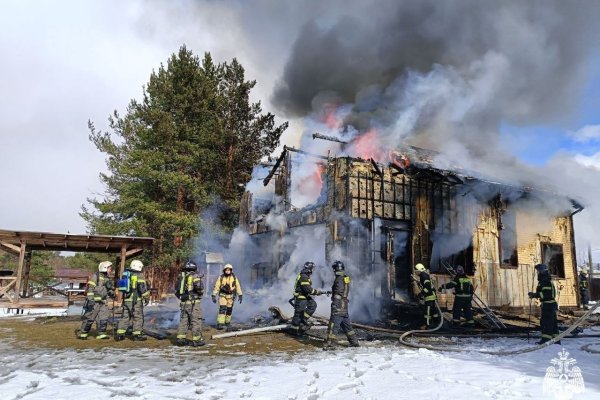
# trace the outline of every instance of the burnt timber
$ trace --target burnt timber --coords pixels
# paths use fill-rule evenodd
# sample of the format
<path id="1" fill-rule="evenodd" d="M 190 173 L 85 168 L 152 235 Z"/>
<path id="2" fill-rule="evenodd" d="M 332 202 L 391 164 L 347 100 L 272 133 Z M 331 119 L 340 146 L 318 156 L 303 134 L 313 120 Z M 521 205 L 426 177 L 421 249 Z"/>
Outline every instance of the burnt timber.
<path id="1" fill-rule="evenodd" d="M 441 266 L 442 262 L 465 266 L 476 287 L 476 292 L 490 307 L 521 310 L 529 306 L 528 292 L 534 290 L 536 282 L 534 264 L 548 263 L 559 291 L 559 307 L 576 308 L 580 303 L 576 279 L 577 275 L 573 226 L 573 215 L 583 209 L 580 204 L 562 195 L 528 187 L 519 187 L 472 175 L 459 169 L 445 170 L 434 167 L 432 151 L 411 147 L 403 151 L 391 151 L 386 162 L 350 157 L 327 157 L 308 154 L 286 147 L 264 181 L 264 186 L 273 185 L 273 201 L 270 209 L 253 207 L 253 193 L 246 193 L 241 205 L 240 225 L 258 241 L 283 237 L 298 227 L 321 226 L 326 228 L 327 237 L 324 249 L 328 262 L 334 249 L 341 249 L 344 259 L 354 264 L 367 275 L 380 277 L 381 287 L 374 288 L 373 296 L 384 301 L 408 303 L 416 303 L 418 290 L 410 279 L 415 264 L 421 262 L 431 271 L 437 286 L 451 279 Z M 292 206 L 292 169 L 295 165 L 293 157 L 311 157 L 321 166 L 323 187 L 319 199 L 310 205 L 299 209 Z M 534 204 L 541 198 L 555 200 L 566 205 L 561 211 L 546 216 L 547 222 L 537 221 L 539 214 L 527 212 L 521 205 L 525 203 Z M 277 255 L 263 258 L 260 263 L 261 269 L 254 277 L 266 272 L 271 278 L 289 257 L 283 248 Z M 267 223 L 267 214 L 285 217 L 285 226 L 275 228 Z M 450 293 L 439 294 L 440 306 L 451 309 L 453 297 Z"/>

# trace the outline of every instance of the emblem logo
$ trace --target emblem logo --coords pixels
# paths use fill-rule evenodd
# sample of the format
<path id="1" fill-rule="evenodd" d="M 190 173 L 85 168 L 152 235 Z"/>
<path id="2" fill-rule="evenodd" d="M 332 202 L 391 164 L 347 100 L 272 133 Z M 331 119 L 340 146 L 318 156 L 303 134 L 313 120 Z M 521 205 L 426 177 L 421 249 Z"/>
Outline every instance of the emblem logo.
<path id="1" fill-rule="evenodd" d="M 563 348 L 558 354 L 558 358 L 553 358 L 550 363 L 553 364 L 547 368 L 543 383 L 543 393 L 553 395 L 554 399 L 559 400 L 568 400 L 572 399 L 574 395 L 585 392 L 585 386 L 581 371 L 579 367 L 575 365 L 578 362 L 573 358 L 568 357 L 570 354 Z"/>

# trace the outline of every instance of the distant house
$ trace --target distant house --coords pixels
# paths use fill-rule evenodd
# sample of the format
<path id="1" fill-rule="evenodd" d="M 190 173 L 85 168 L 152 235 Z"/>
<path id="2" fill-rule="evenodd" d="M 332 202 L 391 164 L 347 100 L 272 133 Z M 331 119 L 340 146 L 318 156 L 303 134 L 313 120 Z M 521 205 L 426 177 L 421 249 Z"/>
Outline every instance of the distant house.
<path id="1" fill-rule="evenodd" d="M 55 281 L 61 282 L 54 287 L 59 290 L 78 289 L 84 290 L 91 272 L 84 270 L 80 269 L 62 268 L 57 268 L 54 277 Z"/>

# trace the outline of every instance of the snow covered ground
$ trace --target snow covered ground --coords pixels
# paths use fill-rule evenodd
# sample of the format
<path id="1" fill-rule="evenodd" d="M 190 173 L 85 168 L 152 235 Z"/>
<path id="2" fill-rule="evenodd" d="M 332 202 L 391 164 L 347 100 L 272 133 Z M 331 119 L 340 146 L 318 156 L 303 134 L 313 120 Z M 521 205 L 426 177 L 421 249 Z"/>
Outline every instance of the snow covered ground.
<path id="1" fill-rule="evenodd" d="M 64 316 L 68 314 L 67 309 L 65 308 L 27 308 L 21 309 L 21 313 L 17 314 L 17 309 L 13 308 L 8 308 L 0 307 L 0 318 L 7 317 L 14 317 L 18 315 L 46 316 Z"/>
<path id="2" fill-rule="evenodd" d="M 226 399 L 345 399 L 464 399 L 470 396 L 479 399 L 553 399 L 553 395 L 543 394 L 543 379 L 552 359 L 556 357 L 562 346 L 555 345 L 533 353 L 508 357 L 482 355 L 472 351 L 458 354 L 409 349 L 390 343 L 367 342 L 363 347 L 326 352 L 310 347 L 302 355 L 278 354 L 251 355 L 244 353 L 245 338 L 235 345 L 222 346 L 218 356 L 208 355 L 206 349 L 184 349 L 180 348 L 120 350 L 106 348 L 100 351 L 50 350 L 15 350 L 5 341 L 0 341 L 0 396 L 3 400 L 14 399 L 205 399 L 209 400 Z M 586 385 L 586 393 L 575 395 L 575 399 L 600 399 L 600 356 L 580 351 L 581 345 L 599 342 L 595 349 L 600 349 L 600 339 L 582 338 L 564 341 L 564 348 L 576 359 Z M 516 348 L 526 344 L 524 340 L 505 339 L 493 342 L 480 340 L 460 341 L 467 349 L 488 348 Z"/>

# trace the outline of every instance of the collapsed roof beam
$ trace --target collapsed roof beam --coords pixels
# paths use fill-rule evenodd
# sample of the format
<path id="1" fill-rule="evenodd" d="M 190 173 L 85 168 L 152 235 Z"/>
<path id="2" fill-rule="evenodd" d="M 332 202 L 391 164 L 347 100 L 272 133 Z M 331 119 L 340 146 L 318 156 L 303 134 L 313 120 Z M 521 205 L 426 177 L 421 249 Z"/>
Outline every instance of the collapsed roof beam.
<path id="1" fill-rule="evenodd" d="M 277 160 L 275 164 L 267 176 L 263 181 L 264 186 L 267 186 L 272 178 L 275 174 L 286 155 L 288 151 L 294 152 L 312 157 L 318 158 L 324 160 L 328 160 L 328 157 L 315 154 L 300 150 L 293 147 L 284 146 L 284 150 L 283 151 Z"/>
<path id="2" fill-rule="evenodd" d="M 329 158 L 325 156 L 319 155 L 312 153 L 307 152 L 293 147 L 284 146 L 284 148 L 288 151 L 290 151 L 305 155 L 312 157 L 319 158 L 319 159 L 328 160 Z"/>
<path id="3" fill-rule="evenodd" d="M 339 143 L 344 144 L 348 144 L 348 142 L 342 140 L 334 137 L 321 134 L 317 132 L 312 134 L 313 140 L 318 139 L 330 141 Z"/>
<path id="4" fill-rule="evenodd" d="M 282 162 L 285 157 L 287 153 L 287 146 L 284 146 L 284 149 L 271 170 L 267 176 L 263 181 L 264 186 L 267 186 L 279 167 L 280 163 Z"/>

